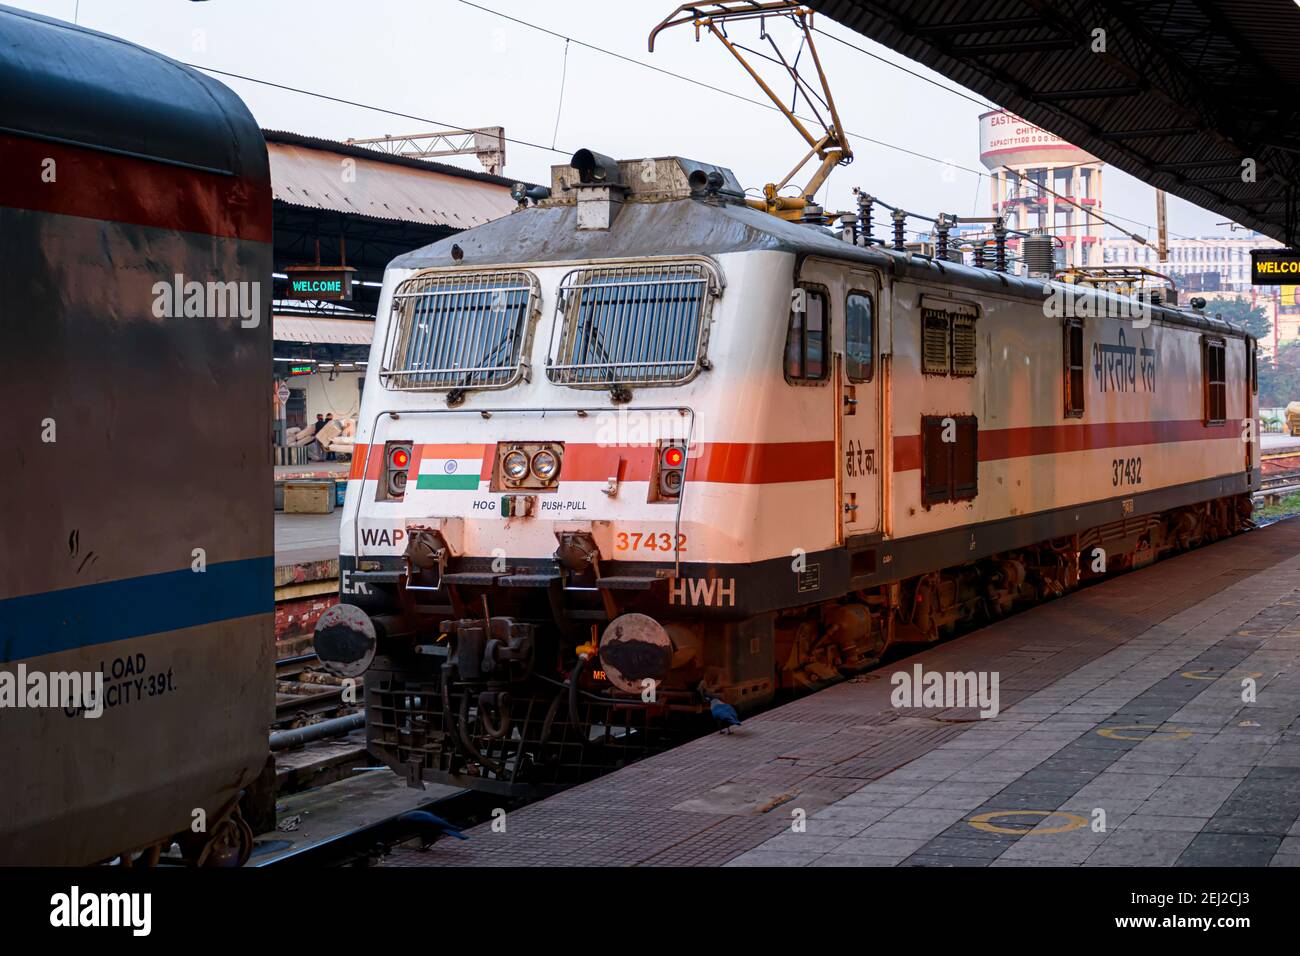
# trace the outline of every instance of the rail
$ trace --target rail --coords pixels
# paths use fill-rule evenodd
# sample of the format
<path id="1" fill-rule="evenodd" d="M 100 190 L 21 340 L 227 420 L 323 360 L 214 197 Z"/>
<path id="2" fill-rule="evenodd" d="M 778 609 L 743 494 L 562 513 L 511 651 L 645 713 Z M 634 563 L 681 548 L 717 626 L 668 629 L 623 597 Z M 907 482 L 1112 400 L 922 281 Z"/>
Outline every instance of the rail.
<path id="1" fill-rule="evenodd" d="M 386 855 L 394 846 L 421 835 L 420 822 L 410 819 L 411 812 L 422 811 L 433 813 L 458 827 L 470 827 L 500 802 L 500 797 L 470 790 L 461 790 L 375 822 L 360 826 L 263 861 L 254 858 L 246 865 L 253 867 L 288 866 L 333 867 L 367 864 L 375 858 Z"/>

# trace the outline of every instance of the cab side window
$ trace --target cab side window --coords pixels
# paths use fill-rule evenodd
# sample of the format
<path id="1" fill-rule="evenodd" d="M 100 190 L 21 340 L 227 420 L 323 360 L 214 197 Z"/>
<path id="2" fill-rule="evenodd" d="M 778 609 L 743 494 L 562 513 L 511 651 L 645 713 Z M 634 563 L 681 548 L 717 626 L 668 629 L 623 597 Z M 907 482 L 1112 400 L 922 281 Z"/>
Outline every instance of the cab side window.
<path id="1" fill-rule="evenodd" d="M 1226 342 L 1222 338 L 1206 336 L 1203 340 L 1203 353 L 1202 358 L 1204 401 L 1204 421 L 1206 425 L 1222 424 L 1226 419 Z"/>
<path id="2" fill-rule="evenodd" d="M 817 288 L 799 286 L 794 290 L 785 350 L 785 377 L 790 383 L 826 381 L 827 377 L 828 331 L 828 314 L 826 292 Z"/>
<path id="3" fill-rule="evenodd" d="M 1064 325 L 1064 418 L 1083 418 L 1085 407 L 1084 403 L 1085 381 L 1083 321 L 1078 318 L 1066 318 Z"/>
<path id="4" fill-rule="evenodd" d="M 850 292 L 846 301 L 846 322 L 845 365 L 849 382 L 863 383 L 872 381 L 874 374 L 874 304 L 871 295 L 861 292 Z"/>

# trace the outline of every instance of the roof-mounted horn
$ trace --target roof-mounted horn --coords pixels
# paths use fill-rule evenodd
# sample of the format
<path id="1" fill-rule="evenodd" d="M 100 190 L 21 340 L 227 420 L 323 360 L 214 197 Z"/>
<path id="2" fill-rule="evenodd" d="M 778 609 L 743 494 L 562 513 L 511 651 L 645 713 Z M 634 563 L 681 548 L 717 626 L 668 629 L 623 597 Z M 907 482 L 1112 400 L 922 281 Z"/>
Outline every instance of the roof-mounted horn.
<path id="1" fill-rule="evenodd" d="M 580 184 L 623 186 L 623 181 L 618 162 L 611 158 L 588 149 L 581 149 L 573 154 L 570 164 L 578 173 Z"/>
<path id="2" fill-rule="evenodd" d="M 577 228 L 584 231 L 609 229 L 623 205 L 627 191 L 618 162 L 611 158 L 587 149 L 579 149 L 572 157 L 570 165 L 578 173 L 579 181 L 575 186 L 577 211 Z"/>

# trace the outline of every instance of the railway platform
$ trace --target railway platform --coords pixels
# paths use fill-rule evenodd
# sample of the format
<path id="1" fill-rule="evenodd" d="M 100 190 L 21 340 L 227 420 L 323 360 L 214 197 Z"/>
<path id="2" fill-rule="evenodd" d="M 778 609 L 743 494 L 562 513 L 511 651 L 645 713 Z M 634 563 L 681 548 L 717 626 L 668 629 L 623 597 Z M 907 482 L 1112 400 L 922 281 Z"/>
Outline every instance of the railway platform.
<path id="1" fill-rule="evenodd" d="M 732 735 L 712 734 L 506 815 L 504 833 L 486 823 L 469 831 L 469 841 L 441 840 L 428 850 L 400 848 L 385 860 L 391 866 L 647 865 L 692 866 L 1297 866 L 1300 858 L 1300 520 L 1289 520 L 1100 583 L 748 719 Z M 896 674 L 915 676 L 918 665 L 926 673 L 997 675 L 997 714 L 982 718 L 974 707 L 895 707 Z"/>

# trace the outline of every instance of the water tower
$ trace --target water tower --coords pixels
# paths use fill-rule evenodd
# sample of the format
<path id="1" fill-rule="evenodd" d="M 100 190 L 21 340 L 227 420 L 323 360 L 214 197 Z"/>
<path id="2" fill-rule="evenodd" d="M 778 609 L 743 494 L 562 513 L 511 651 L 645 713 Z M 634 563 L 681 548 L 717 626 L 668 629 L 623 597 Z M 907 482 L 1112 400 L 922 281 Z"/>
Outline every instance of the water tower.
<path id="1" fill-rule="evenodd" d="M 1103 260 L 1102 222 L 1088 212 L 1100 214 L 1102 203 L 1102 163 L 1089 153 L 1005 111 L 995 110 L 980 115 L 981 160 L 991 173 L 991 200 L 993 215 L 1003 215 L 1007 228 L 1030 232 L 1038 229 L 1057 239 L 1057 261 L 1060 266 L 1100 266 Z M 1014 239 L 1008 245 L 1018 247 Z"/>

